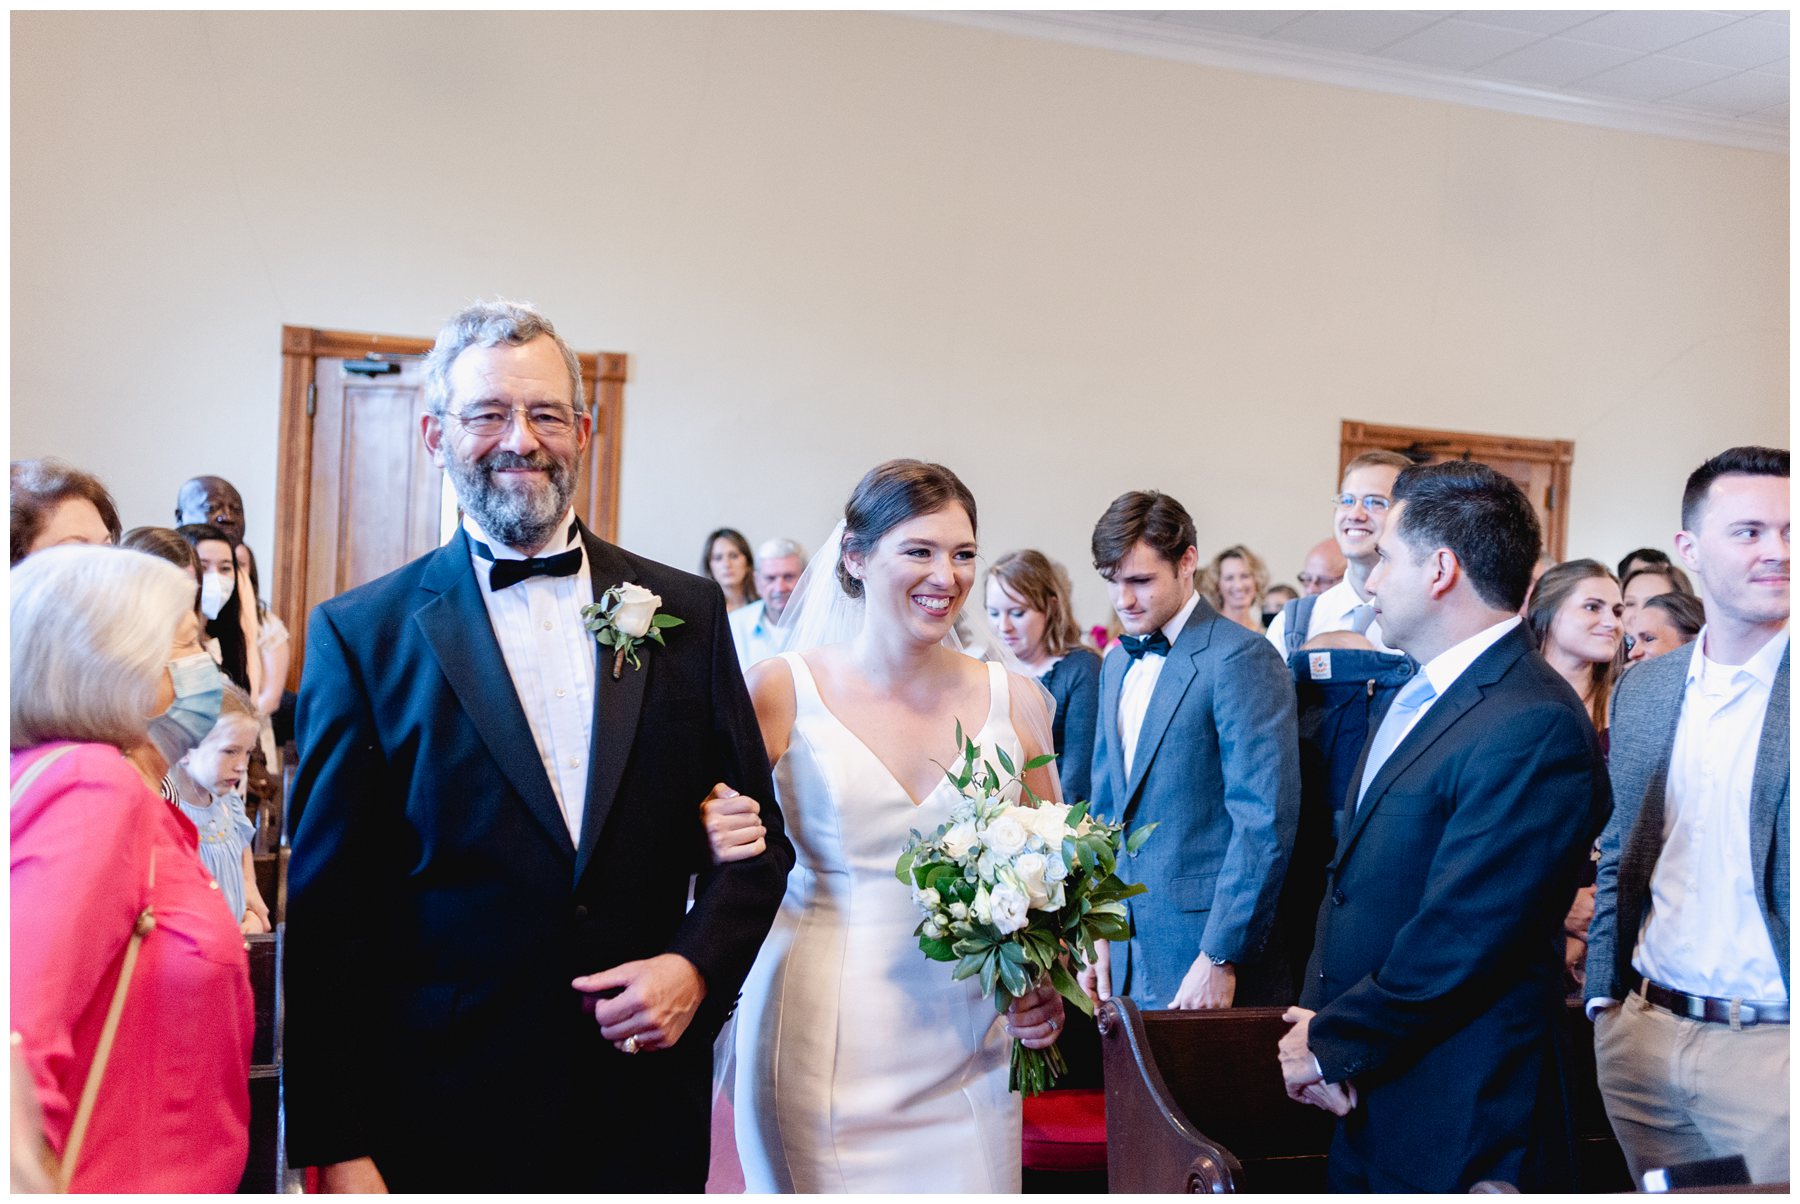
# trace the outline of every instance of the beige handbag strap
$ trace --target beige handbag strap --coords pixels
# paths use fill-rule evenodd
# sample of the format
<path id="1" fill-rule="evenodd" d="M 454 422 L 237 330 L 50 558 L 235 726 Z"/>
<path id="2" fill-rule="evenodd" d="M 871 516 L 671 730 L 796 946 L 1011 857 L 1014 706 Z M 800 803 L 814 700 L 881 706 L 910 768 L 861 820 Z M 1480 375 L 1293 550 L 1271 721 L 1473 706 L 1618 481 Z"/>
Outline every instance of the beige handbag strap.
<path id="1" fill-rule="evenodd" d="M 155 926 L 153 907 L 147 903 L 136 919 L 126 948 L 119 976 L 81 1094 L 57 1174 L 55 1188 L 58 1193 L 68 1192 L 119 1024 L 140 947 L 145 937 Z M 41 772 L 64 754 L 73 750 L 72 744 L 46 755 L 27 769 L 12 789 L 12 804 L 16 803 Z M 154 889 L 156 853 L 152 849 L 146 891 Z"/>
<path id="2" fill-rule="evenodd" d="M 13 783 L 11 791 L 11 805 L 16 805 L 42 772 L 66 754 L 75 750 L 76 745 L 68 744 L 43 756 L 26 769 L 19 779 Z"/>

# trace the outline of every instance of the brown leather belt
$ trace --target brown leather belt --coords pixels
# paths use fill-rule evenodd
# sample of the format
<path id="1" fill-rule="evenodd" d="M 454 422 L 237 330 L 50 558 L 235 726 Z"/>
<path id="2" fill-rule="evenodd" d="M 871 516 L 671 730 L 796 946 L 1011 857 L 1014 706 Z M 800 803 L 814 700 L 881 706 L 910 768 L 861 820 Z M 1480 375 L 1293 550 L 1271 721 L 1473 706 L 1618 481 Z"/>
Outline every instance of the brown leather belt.
<path id="1" fill-rule="evenodd" d="M 1784 1001 L 1764 1001 L 1732 1000 L 1688 994 L 1645 979 L 1641 988 L 1645 999 L 1651 1004 L 1679 1016 L 1701 1021 L 1746 1026 L 1769 1023 L 1787 1024 L 1789 1020 L 1789 1004 Z"/>

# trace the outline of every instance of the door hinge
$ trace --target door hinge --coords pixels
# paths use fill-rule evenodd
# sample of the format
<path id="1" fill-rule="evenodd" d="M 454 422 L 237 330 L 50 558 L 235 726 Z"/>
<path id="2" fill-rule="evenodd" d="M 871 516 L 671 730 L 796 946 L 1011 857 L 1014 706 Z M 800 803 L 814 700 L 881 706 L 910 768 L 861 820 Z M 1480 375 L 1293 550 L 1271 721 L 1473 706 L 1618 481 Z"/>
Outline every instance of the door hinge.
<path id="1" fill-rule="evenodd" d="M 1556 505 L 1555 498 L 1555 485 L 1547 485 L 1545 492 L 1545 510 L 1554 510 Z"/>
<path id="2" fill-rule="evenodd" d="M 309 419 L 314 417 L 316 413 L 316 382 L 309 383 L 306 405 L 306 415 Z"/>

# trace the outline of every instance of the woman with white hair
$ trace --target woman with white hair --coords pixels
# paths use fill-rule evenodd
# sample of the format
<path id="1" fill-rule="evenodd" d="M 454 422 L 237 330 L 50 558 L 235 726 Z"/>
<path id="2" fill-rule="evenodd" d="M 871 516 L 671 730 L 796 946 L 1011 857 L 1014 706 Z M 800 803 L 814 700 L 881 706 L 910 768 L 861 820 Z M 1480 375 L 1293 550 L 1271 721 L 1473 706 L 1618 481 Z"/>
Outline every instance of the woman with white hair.
<path id="1" fill-rule="evenodd" d="M 245 944 L 215 882 L 200 865 L 194 826 L 159 797 L 153 780 L 124 755 L 145 745 L 148 720 L 166 711 L 176 695 L 168 664 L 178 624 L 193 611 L 194 579 L 171 564 L 141 553 L 99 547 L 65 547 L 39 552 L 11 570 L 12 760 L 11 854 L 11 1006 L 14 1049 L 23 1055 L 41 1104 L 45 1139 L 60 1162 L 59 1187 L 94 1192 L 227 1192 L 237 1187 L 248 1149 L 248 1070 L 254 1020 Z"/>

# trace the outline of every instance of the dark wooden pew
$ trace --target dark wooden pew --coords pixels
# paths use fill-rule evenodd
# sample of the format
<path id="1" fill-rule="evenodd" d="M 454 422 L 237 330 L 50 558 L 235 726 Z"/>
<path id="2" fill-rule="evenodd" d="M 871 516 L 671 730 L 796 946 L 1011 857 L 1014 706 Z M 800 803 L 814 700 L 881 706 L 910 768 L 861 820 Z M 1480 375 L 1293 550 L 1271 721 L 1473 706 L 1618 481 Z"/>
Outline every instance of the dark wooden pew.
<path id="1" fill-rule="evenodd" d="M 1221 1192 L 1320 1192 L 1326 1189 L 1325 1159 L 1336 1121 L 1329 1113 L 1287 1099 L 1277 1059 L 1277 1043 L 1289 1026 L 1275 1007 L 1206 1012 L 1140 1011 L 1131 1000 L 1117 998 L 1102 1006 L 1099 1018 L 1104 1062 L 1109 1190 L 1114 1193 Z M 1566 1016 L 1571 1044 L 1571 1086 L 1580 1188 L 1589 1191 L 1630 1191 L 1632 1185 L 1602 1107 L 1594 1073 L 1591 1027 L 1578 1004 L 1571 1004 Z"/>
<path id="2" fill-rule="evenodd" d="M 284 1193 L 288 1176 L 283 1142 L 280 1088 L 283 1006 L 281 985 L 283 930 L 279 925 L 274 932 L 246 937 L 255 1010 L 255 1024 L 249 1080 L 250 1098 L 250 1147 L 238 1192 L 259 1193 Z"/>

